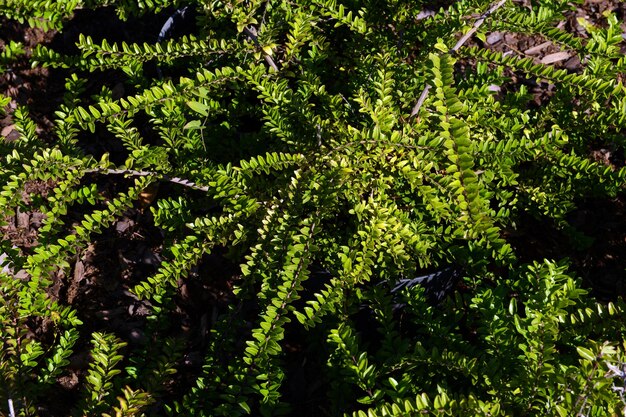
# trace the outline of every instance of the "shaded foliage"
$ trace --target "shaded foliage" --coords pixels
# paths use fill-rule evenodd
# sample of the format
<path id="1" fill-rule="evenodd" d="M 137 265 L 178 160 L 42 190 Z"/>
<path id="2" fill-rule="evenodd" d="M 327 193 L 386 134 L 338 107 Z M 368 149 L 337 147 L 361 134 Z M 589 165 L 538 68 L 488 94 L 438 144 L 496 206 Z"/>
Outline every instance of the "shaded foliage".
<path id="1" fill-rule="evenodd" d="M 314 383 L 301 383 L 317 396 L 316 411 L 332 415 L 602 415 L 623 413 L 623 301 L 603 302 L 593 299 L 561 258 L 521 265 L 508 237 L 525 214 L 546 219 L 574 235 L 568 216 L 581 198 L 622 196 L 626 169 L 589 159 L 588 144 L 624 133 L 626 94 L 618 76 L 626 70 L 617 18 L 608 14 L 604 28 L 587 25 L 587 38 L 573 36 L 555 27 L 570 1 L 537 1 L 532 13 L 510 1 L 489 16 L 490 28 L 539 35 L 587 60 L 580 73 L 479 47 L 451 48 L 491 4 L 483 0 L 461 0 L 429 19 L 417 20 L 421 2 L 307 0 L 298 2 L 253 0 L 245 2 L 184 2 L 196 12 L 196 33 L 152 43 L 97 42 L 81 33 L 73 56 L 42 44 L 31 52 L 33 65 L 70 70 L 64 100 L 55 113 L 54 143 L 41 141 L 26 108 L 15 111 L 19 140 L 0 142 L 2 153 L 0 205 L 7 219 L 22 210 L 37 210 L 45 215 L 32 252 L 1 241 L 6 267 L 0 275 L 0 400 L 14 404 L 19 415 L 36 415 L 69 367 L 76 345 L 91 342 L 89 365 L 82 371 L 72 415 L 285 415 L 305 408 L 289 390 L 288 382 L 297 380 L 289 351 L 293 338 L 304 340 L 316 349 L 300 348 L 303 358 L 318 367 Z M 80 310 L 50 293 L 55 278 L 68 276 L 91 243 L 133 208 L 143 205 L 164 235 L 158 271 L 133 285 L 132 296 L 149 309 L 144 340 L 131 347 L 109 328 L 85 333 Z M 228 307 L 214 308 L 202 334 L 202 363 L 188 385 L 179 379 L 185 360 L 173 319 L 179 297 L 209 253 L 239 264 Z M 75 9 L 113 6 L 121 18 L 159 12 L 180 2 L 164 1 L 0 1 L 0 10 L 12 19 L 62 31 Z M 513 74 L 556 85 L 555 95 L 542 106 L 534 106 L 526 87 L 505 89 Z M 87 98 L 84 87 L 92 74 L 113 69 L 125 73 L 126 95 L 107 87 Z M 455 270 L 455 280 L 433 298 L 414 276 Z M 84 141 L 105 139 L 119 142 L 124 150 L 115 155 L 90 153 Z M 90 178 L 128 176 L 112 194 L 104 196 Z M 29 196 L 25 189 L 32 180 L 53 184 L 47 196 Z M 3 66 L 19 54 L 19 45 L 10 45 L 0 58 Z M 32 333 L 33 321 L 48 322 L 48 336 Z M 425 89 L 431 91 L 412 117 L 417 100 Z M 75 222 L 67 215 L 74 210 L 82 214 Z M 480 27 L 476 36 L 483 40 L 487 29 Z M 155 197 L 156 185 L 168 191 Z M 459 62 L 476 69 L 462 72 Z"/>

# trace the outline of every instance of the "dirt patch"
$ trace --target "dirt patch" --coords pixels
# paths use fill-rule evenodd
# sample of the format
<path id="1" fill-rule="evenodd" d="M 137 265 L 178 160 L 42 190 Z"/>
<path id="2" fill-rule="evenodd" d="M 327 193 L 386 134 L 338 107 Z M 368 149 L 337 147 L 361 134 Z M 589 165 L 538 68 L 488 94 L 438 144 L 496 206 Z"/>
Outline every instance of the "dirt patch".
<path id="1" fill-rule="evenodd" d="M 185 372 L 173 377 L 165 397 L 185 390 L 200 372 L 209 332 L 217 316 L 227 311 L 233 301 L 232 286 L 240 271 L 228 258 L 226 249 L 220 247 L 212 255 L 206 255 L 185 280 L 175 283 L 172 299 L 174 306 L 163 327 L 151 333 L 153 339 L 147 340 L 148 317 L 153 307 L 148 301 L 138 299 L 131 291 L 134 286 L 154 275 L 161 263 L 164 244 L 163 232 L 156 227 L 148 209 L 137 204 L 94 240 L 91 245 L 73 259 L 70 271 L 55 275 L 50 290 L 51 297 L 75 308 L 85 324 L 81 329 L 87 341 L 91 332 L 102 330 L 111 331 L 129 343 L 126 354 L 147 349 L 158 340 L 172 339 L 181 345 L 176 364 Z M 171 9 L 157 16 L 121 22 L 111 8 L 77 13 L 62 33 L 29 28 L 0 17 L 0 25 L 3 29 L 0 48 L 12 40 L 24 43 L 26 54 L 0 77 L 0 92 L 12 98 L 6 116 L 0 120 L 0 132 L 11 141 L 20 136 L 15 129 L 15 109 L 27 105 L 41 139 L 52 143 L 54 113 L 63 101 L 67 71 L 61 69 L 31 68 L 28 61 L 36 44 L 48 45 L 63 53 L 77 54 L 75 43 L 80 33 L 90 35 L 96 43 L 105 38 L 111 42 L 153 42 Z M 506 231 L 523 263 L 550 257 L 558 258 L 569 257 L 575 269 L 600 298 L 607 299 L 626 294 L 626 252 L 625 197 L 579 201 L 578 206 L 568 217 L 572 230 L 561 230 L 546 220 L 523 213 L 516 231 Z M 286 395 L 302 415 L 313 414 L 324 400 L 320 396 L 323 379 L 321 372 L 324 364 L 315 362 L 316 354 L 303 335 L 288 328 L 286 351 L 288 391 Z M 539 37 L 516 33 L 490 32 L 484 43 L 474 40 L 475 44 L 498 51 L 515 53 L 574 72 L 582 70 L 580 58 Z M 65 415 L 65 405 L 77 400 L 79 383 L 87 370 L 90 345 L 86 342 L 75 350 L 68 372 L 57 381 L 58 397 L 49 403 L 48 415 Z M 36 244 L 44 215 L 36 210 L 18 211 L 0 231 L 4 238 L 27 254 Z M 583 6 L 567 15 L 560 25 L 565 31 L 587 36 L 578 19 L 582 17 L 599 26 L 605 25 L 604 13 L 611 9 L 623 22 L 626 15 L 626 4 L 616 1 L 587 1 Z M 121 143 L 99 125 L 95 132 L 79 137 L 83 152 L 98 157 L 107 151 L 114 163 L 122 163 L 127 155 Z M 120 96 L 133 92 L 122 73 L 110 71 L 88 77 L 82 97 L 88 99 L 106 87 Z M 597 143 L 587 149 L 591 159 L 616 168 L 624 166 L 623 149 L 608 143 Z M 534 97 L 534 105 L 540 106 L 550 102 L 554 96 L 553 86 L 510 74 L 512 86 L 527 82 Z M 115 176 L 94 176 L 86 179 L 94 182 L 103 198 L 110 198 L 127 184 Z M 55 184 L 29 181 L 25 188 L 24 200 L 45 198 Z M 71 233 L 72 225 L 81 220 L 87 209 L 76 204 L 64 219 L 67 233 Z M 49 331 L 47 322 L 32 323 L 32 329 L 44 338 Z M 435 1 L 425 5 L 433 10 L 449 5 L 454 1 Z M 149 140 L 153 137 L 139 117 L 143 135 Z M 529 0 L 517 2 L 529 6 Z"/>

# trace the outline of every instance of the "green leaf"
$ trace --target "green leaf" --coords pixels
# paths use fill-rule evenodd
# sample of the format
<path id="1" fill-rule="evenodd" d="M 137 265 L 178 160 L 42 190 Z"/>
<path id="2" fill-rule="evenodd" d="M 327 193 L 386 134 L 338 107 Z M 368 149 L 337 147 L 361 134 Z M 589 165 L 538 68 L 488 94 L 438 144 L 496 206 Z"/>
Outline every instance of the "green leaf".
<path id="1" fill-rule="evenodd" d="M 585 359 L 592 362 L 596 360 L 596 357 L 591 350 L 581 347 L 576 347 L 577 351 L 580 356 Z"/>
<path id="2" fill-rule="evenodd" d="M 209 113 L 210 107 L 205 104 L 201 102 L 195 101 L 188 101 L 186 104 L 193 110 L 198 113 L 206 117 Z"/>

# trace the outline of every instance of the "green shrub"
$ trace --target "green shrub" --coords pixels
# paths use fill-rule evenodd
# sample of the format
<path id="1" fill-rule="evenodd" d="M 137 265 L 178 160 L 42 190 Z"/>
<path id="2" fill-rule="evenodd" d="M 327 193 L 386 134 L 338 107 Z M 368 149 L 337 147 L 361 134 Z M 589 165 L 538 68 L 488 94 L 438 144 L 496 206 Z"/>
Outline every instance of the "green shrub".
<path id="1" fill-rule="evenodd" d="M 459 33 L 466 33 L 491 4 L 487 1 L 463 0 L 427 19 L 416 20 L 424 2 L 306 0 L 297 2 L 252 0 L 244 2 L 188 2 L 197 12 L 197 33 L 153 44 L 98 42 L 81 33 L 76 56 L 40 44 L 31 54 L 33 65 L 67 69 L 66 95 L 55 114 L 54 142 L 41 139 L 26 107 L 14 113 L 20 140 L 0 142 L 2 152 L 0 204 L 7 218 L 22 210 L 38 210 L 46 215 L 31 253 L 2 240 L 0 248 L 12 266 L 0 274 L 0 400 L 12 403 L 18 415 L 37 415 L 68 366 L 76 345 L 93 341 L 89 369 L 80 375 L 80 398 L 66 410 L 74 415 L 280 415 L 307 408 L 286 396 L 293 367 L 287 366 L 286 337 L 299 337 L 311 345 L 303 356 L 316 367 L 320 409 L 331 415 L 585 415 L 602 416 L 623 414 L 624 354 L 622 322 L 626 309 L 622 301 L 600 302 L 589 295 L 564 260 L 543 260 L 523 265 L 507 237 L 525 214 L 547 219 L 565 231 L 572 228 L 567 217 L 581 197 L 622 196 L 626 169 L 592 161 L 588 155 L 591 143 L 609 141 L 623 153 L 626 93 L 617 76 L 626 70 L 618 18 L 608 14 L 604 28 L 587 25 L 587 37 L 575 37 L 555 26 L 572 1 L 535 1 L 532 13 L 515 2 L 503 2 L 478 29 L 477 40 L 496 30 L 537 36 L 578 55 L 585 64 L 578 73 L 475 46 L 453 48 Z M 159 271 L 135 286 L 132 293 L 152 305 L 146 338 L 152 342 L 131 350 L 112 330 L 85 334 L 80 310 L 50 296 L 53 277 L 68 274 L 99 233 L 112 227 L 137 201 L 142 191 L 154 183 L 168 183 L 172 191 L 150 207 L 156 225 L 166 234 Z M 189 387 L 172 388 L 183 369 L 181 341 L 170 337 L 179 285 L 211 253 L 224 253 L 240 267 L 230 308 L 218 312 L 206 342 L 202 370 Z M 154 14 L 178 2 L 0 0 L 0 10 L 13 20 L 62 31 L 76 9 L 114 6 L 120 17 Z M 461 288 L 437 305 L 428 301 L 420 285 L 391 294 L 397 280 L 452 266 L 464 272 Z M 103 130 L 123 144 L 125 160 L 118 164 L 85 150 L 84 143 Z M 88 98 L 85 85 L 94 72 L 109 74 L 124 72 L 126 95 L 118 98 L 109 84 Z M 553 97 L 535 107 L 528 89 L 512 81 L 512 75 L 555 85 Z M 92 179 L 126 176 L 112 196 L 102 196 Z M 25 187 L 36 180 L 52 184 L 49 194 L 25 197 Z M 45 320 L 55 336 L 42 338 L 29 329 Z M 3 66 L 22 55 L 20 45 L 0 57 Z M 73 226 L 66 213 L 79 207 L 83 217 Z M 28 278 L 17 279 L 11 271 L 22 270 Z"/>

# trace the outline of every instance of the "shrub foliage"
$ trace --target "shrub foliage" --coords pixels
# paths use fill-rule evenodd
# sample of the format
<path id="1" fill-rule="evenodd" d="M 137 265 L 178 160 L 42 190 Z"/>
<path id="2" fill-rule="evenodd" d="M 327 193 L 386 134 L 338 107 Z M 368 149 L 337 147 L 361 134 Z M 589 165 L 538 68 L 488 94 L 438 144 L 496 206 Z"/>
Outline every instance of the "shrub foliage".
<path id="1" fill-rule="evenodd" d="M 54 395 L 77 347 L 91 344 L 89 365 L 80 375 L 78 398 L 66 411 L 73 415 L 283 415 L 315 406 L 328 415 L 599 416 L 623 414 L 625 385 L 623 327 L 626 306 L 619 300 L 608 303 L 594 299 L 562 258 L 523 264 L 508 237 L 525 215 L 536 216 L 571 234 L 575 232 L 567 217 L 581 198 L 622 196 L 626 170 L 589 159 L 590 143 L 608 143 L 623 153 L 626 116 L 626 91 L 618 77 L 626 72 L 619 21 L 609 13 L 602 28 L 585 23 L 586 33 L 575 37 L 556 26 L 575 1 L 532 1 L 532 11 L 511 0 L 494 7 L 489 0 L 462 0 L 429 18 L 417 20 L 422 1 L 301 0 L 246 1 L 0 0 L 0 10 L 10 19 L 61 32 L 76 10 L 113 6 L 122 20 L 185 6 L 197 14 L 195 31 L 184 36 L 143 44 L 97 41 L 81 33 L 75 54 L 40 45 L 30 55 L 31 63 L 67 73 L 65 98 L 55 113 L 54 140 L 40 138 L 26 106 L 14 111 L 19 140 L 1 142 L 0 201 L 6 220 L 21 210 L 40 210 L 45 216 L 32 251 L 13 246 L 7 238 L 0 243 L 6 266 L 0 276 L 0 414 L 39 415 L 49 395 Z M 110 329 L 86 333 L 80 310 L 50 294 L 55 277 L 68 276 L 94 239 L 137 205 L 143 190 L 167 182 L 170 191 L 149 206 L 154 220 L 165 236 L 159 271 L 133 286 L 133 295 L 150 306 L 146 341 L 132 349 Z M 225 253 L 239 268 L 229 309 L 216 310 L 206 339 L 201 369 L 187 385 L 175 376 L 183 371 L 184 341 L 170 336 L 180 283 L 212 253 Z M 492 30 L 534 35 L 582 58 L 582 69 L 576 72 L 476 46 Z M 296 378 L 288 361 L 289 339 L 306 340 L 306 357 L 316 373 L 304 387 L 315 393 L 315 405 L 299 404 L 288 388 Z M 419 284 L 394 291 L 398 281 L 447 268 L 460 271 L 461 281 L 437 301 Z M 87 81 L 95 74 L 124 73 L 125 93 L 120 97 L 109 85 L 93 96 L 85 94 Z M 108 153 L 94 154 L 84 143 L 108 135 L 123 144 L 124 160 L 111 162 Z M 554 84 L 553 96 L 536 106 L 527 84 Z M 93 179 L 128 177 L 111 195 L 102 195 Z M 20 44 L 8 44 L 0 60 L 3 69 L 24 53 Z M 472 46 L 452 47 L 482 17 Z M 27 195 L 33 181 L 52 185 L 48 195 Z M 50 330 L 46 337 L 29 330 L 44 321 Z M 67 214 L 79 207 L 82 218 L 73 222 Z"/>

